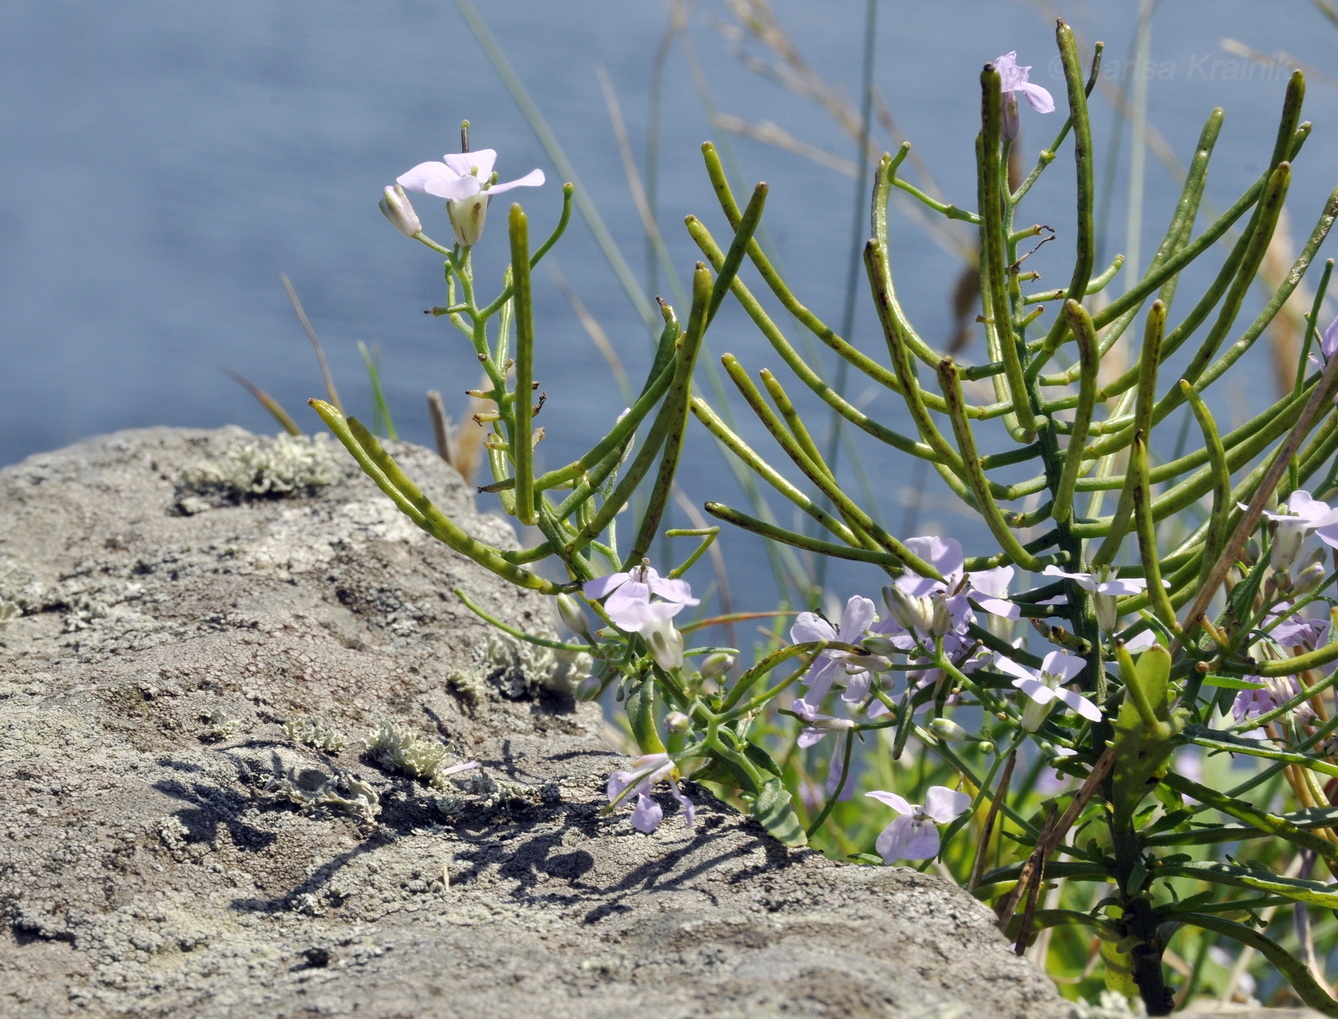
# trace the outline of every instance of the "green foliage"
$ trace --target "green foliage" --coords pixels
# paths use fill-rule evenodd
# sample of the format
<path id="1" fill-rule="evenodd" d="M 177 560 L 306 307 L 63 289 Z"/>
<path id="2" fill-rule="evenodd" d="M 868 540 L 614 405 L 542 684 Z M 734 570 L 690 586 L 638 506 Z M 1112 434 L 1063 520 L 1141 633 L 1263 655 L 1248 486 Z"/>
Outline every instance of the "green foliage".
<path id="1" fill-rule="evenodd" d="M 1102 54 L 1084 67 L 1068 25 L 1056 29 L 1068 118 L 1018 186 L 1009 179 L 1019 83 L 991 64 L 981 74 L 975 211 L 930 200 L 899 175 L 910 145 L 878 162 L 864 263 L 885 351 L 862 351 L 813 314 L 773 265 L 757 237 L 768 189 L 760 184 L 740 208 L 714 146 L 703 146 L 705 167 L 731 234 L 722 245 L 695 216 L 686 226 L 699 251 L 685 320 L 663 301 L 657 354 L 634 403 L 579 459 L 537 475 L 531 271 L 567 226 L 575 189 L 568 183 L 557 229 L 532 253 L 527 214 L 514 204 L 506 217 L 512 264 L 495 298 L 477 294 L 469 248 L 413 236 L 445 259 L 446 304 L 434 310 L 471 341 L 487 381 L 471 395 L 487 403 L 489 492 L 536 536 L 526 549 L 505 549 L 468 535 L 428 501 L 363 424 L 322 400 L 311 403 L 372 479 L 423 529 L 496 574 L 535 591 L 581 598 L 598 621 L 567 644 L 535 635 L 543 647 L 587 651 L 595 664 L 582 694 L 620 699 L 645 783 L 708 780 L 780 840 L 867 862 L 885 817 L 838 788 L 900 790 L 931 803 L 935 785 L 967 792 L 973 806 L 949 820 L 915 804 L 877 842 L 887 861 L 928 855 L 992 906 L 1019 950 L 1043 940 L 1056 964 L 1081 974 L 1095 947 L 1106 964 L 1105 984 L 1163 1015 L 1174 1003 L 1163 960 L 1174 942 L 1206 982 L 1208 950 L 1224 937 L 1263 954 L 1311 1008 L 1338 1016 L 1338 1003 L 1267 924 L 1278 909 L 1312 931 L 1338 903 L 1316 865 L 1338 874 L 1338 819 L 1330 790 L 1337 724 L 1325 702 L 1338 649 L 1309 633 L 1280 637 L 1335 581 L 1319 562 L 1292 570 L 1309 522 L 1297 507 L 1336 488 L 1338 357 L 1312 372 L 1302 360 L 1295 387 L 1240 427 L 1221 433 L 1207 397 L 1242 361 L 1298 286 L 1338 215 L 1336 190 L 1286 275 L 1251 322 L 1240 320 L 1281 217 L 1293 165 L 1311 129 L 1300 120 L 1304 79 L 1289 81 L 1271 155 L 1259 178 L 1205 226 L 1198 224 L 1222 112 L 1209 116 L 1155 257 L 1116 299 L 1104 293 L 1124 263 L 1097 266 L 1095 158 L 1087 105 Z M 806 613 L 788 638 L 779 620 L 747 668 L 718 667 L 738 650 L 684 641 L 720 620 L 670 621 L 691 599 L 678 579 L 713 544 L 716 528 L 671 533 L 700 539 L 690 557 L 661 577 L 648 566 L 695 418 L 749 477 L 805 514 L 805 527 L 785 527 L 761 509 L 706 502 L 706 513 L 783 546 L 872 565 L 886 576 L 889 621 L 846 627 L 864 608 L 853 598 L 840 625 Z M 755 373 L 726 353 L 723 373 L 783 456 L 775 467 L 694 384 L 705 336 L 724 301 L 735 301 L 789 372 L 861 438 L 930 467 L 992 537 L 992 548 L 959 562 L 929 539 L 893 533 L 885 507 L 855 497 L 771 368 Z M 984 361 L 968 365 L 931 347 L 904 314 L 894 280 L 889 202 L 897 189 L 976 231 Z M 1048 228 L 1017 225 L 1022 200 L 1068 148 L 1076 197 L 1071 275 L 1066 287 L 1027 294 L 1027 258 Z M 834 389 L 785 331 L 797 328 L 899 406 L 879 421 Z M 1180 274 L 1230 243 L 1201 295 L 1186 309 Z M 1234 690 L 1269 700 L 1246 722 L 1226 721 Z M 412 740 L 393 761 L 413 774 L 435 774 L 431 759 L 419 769 Z M 1004 613 L 986 578 L 1021 585 Z M 845 718 L 818 712 L 834 689 L 843 690 Z M 1170 435 L 1192 427 L 1203 443 L 1186 454 Z M 1018 613 L 1034 634 L 1030 646 L 1009 618 Z M 941 824 L 942 851 L 922 851 Z M 1201 778 L 1182 773 L 1181 761 L 1201 764 Z"/>

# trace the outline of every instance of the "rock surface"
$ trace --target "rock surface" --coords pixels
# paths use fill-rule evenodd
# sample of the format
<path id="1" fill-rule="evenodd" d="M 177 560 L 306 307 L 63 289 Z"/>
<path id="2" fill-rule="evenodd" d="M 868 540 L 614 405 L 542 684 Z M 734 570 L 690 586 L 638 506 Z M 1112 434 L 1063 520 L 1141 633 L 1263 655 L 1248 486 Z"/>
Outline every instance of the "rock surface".
<path id="1" fill-rule="evenodd" d="M 1010 952 L 982 906 L 942 881 L 904 869 L 845 866 L 784 847 L 702 791 L 695 834 L 673 812 L 652 837 L 633 832 L 624 816 L 600 817 L 607 775 L 625 761 L 602 741 L 598 709 L 572 701 L 553 657 L 496 635 L 451 593 L 459 585 L 492 613 L 534 632 L 550 626 L 546 600 L 505 585 L 414 529 L 335 447 L 260 439 L 234 428 L 208 432 L 150 429 L 92 440 L 0 471 L 0 618 L 23 612 L 0 630 L 0 1010 L 6 1016 L 720 1016 L 1063 1016 L 1069 1012 L 1045 977 Z M 425 449 L 394 447 L 406 469 L 450 515 L 494 540 L 508 533 L 500 521 L 475 515 L 470 494 L 454 473 Z M 368 758 L 361 738 L 391 721 L 405 759 L 420 761 L 436 786 Z M 441 778 L 441 770 L 468 759 L 483 767 Z"/>

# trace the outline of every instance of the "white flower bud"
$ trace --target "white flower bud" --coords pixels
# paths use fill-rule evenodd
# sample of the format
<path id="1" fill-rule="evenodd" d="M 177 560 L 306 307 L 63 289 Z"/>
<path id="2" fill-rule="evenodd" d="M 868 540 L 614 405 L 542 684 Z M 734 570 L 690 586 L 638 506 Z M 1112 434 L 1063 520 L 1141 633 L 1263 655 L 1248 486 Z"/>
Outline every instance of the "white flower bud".
<path id="1" fill-rule="evenodd" d="M 706 657 L 701 666 L 700 671 L 703 678 L 710 679 L 718 679 L 728 674 L 735 664 L 735 656 L 724 652 L 716 652 Z"/>
<path id="2" fill-rule="evenodd" d="M 1324 565 L 1319 562 L 1312 562 L 1296 574 L 1292 582 L 1292 592 L 1298 596 L 1303 596 L 1313 593 L 1319 589 L 1327 575 Z"/>
<path id="3" fill-rule="evenodd" d="M 407 236 L 412 237 L 421 232 L 421 224 L 402 186 L 396 185 L 385 188 L 379 206 L 386 218 L 399 230 Z"/>
<path id="4" fill-rule="evenodd" d="M 577 683 L 573 695 L 576 700 L 585 701 L 592 701 L 600 695 L 601 685 L 599 679 L 592 675 L 588 675 Z"/>
<path id="5" fill-rule="evenodd" d="M 558 594 L 556 599 L 559 616 L 565 626 L 575 634 L 580 636 L 589 637 L 591 632 L 589 618 L 579 603 L 567 593 Z"/>
<path id="6" fill-rule="evenodd" d="M 688 715 L 680 711 L 671 711 L 665 717 L 665 725 L 668 730 L 675 733 L 685 733 L 691 728 L 691 721 Z"/>
<path id="7" fill-rule="evenodd" d="M 947 742 L 965 742 L 974 738 L 960 725 L 946 718 L 937 718 L 932 721 L 929 727 L 932 732 L 941 739 Z"/>
<path id="8" fill-rule="evenodd" d="M 884 672 L 889 670 L 892 664 L 887 658 L 880 655 L 868 654 L 863 655 L 851 653 L 841 659 L 840 664 L 843 671 L 849 675 L 856 675 L 866 672 Z"/>
<path id="9" fill-rule="evenodd" d="M 890 638 L 874 635 L 861 638 L 861 645 L 873 654 L 883 658 L 887 658 L 906 653 L 907 649 Z"/>
<path id="10" fill-rule="evenodd" d="M 894 620 L 907 632 L 925 634 L 933 632 L 935 617 L 935 605 L 929 596 L 912 597 L 893 585 L 883 589 L 884 600 Z"/>

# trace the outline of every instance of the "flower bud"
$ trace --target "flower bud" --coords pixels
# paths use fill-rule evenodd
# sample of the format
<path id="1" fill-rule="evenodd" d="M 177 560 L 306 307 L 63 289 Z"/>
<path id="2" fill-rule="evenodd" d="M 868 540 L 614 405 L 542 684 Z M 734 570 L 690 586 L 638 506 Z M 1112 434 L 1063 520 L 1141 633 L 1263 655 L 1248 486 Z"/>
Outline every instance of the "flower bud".
<path id="1" fill-rule="evenodd" d="M 379 206 L 386 218 L 399 230 L 407 236 L 412 237 L 421 232 L 421 224 L 402 186 L 396 185 L 385 188 Z"/>
<path id="2" fill-rule="evenodd" d="M 577 683 L 573 693 L 575 699 L 581 701 L 592 701 L 599 696 L 602 684 L 598 678 L 593 675 L 588 675 Z"/>
<path id="3" fill-rule="evenodd" d="M 946 597 L 941 594 L 936 594 L 929 596 L 933 606 L 930 631 L 936 637 L 945 635 L 955 629 L 955 622 Z"/>
<path id="4" fill-rule="evenodd" d="M 929 727 L 932 732 L 941 739 L 947 742 L 965 742 L 974 738 L 960 725 L 946 718 L 937 718 L 932 721 Z"/>
<path id="5" fill-rule="evenodd" d="M 735 656 L 724 652 L 716 652 L 706 657 L 700 668 L 701 676 L 706 679 L 718 679 L 728 674 L 735 664 Z"/>
<path id="6" fill-rule="evenodd" d="M 840 659 L 840 666 L 847 675 L 856 675 L 866 672 L 884 672 L 890 669 L 891 663 L 887 658 L 880 655 L 870 654 L 857 654 L 851 653 Z"/>
<path id="7" fill-rule="evenodd" d="M 559 617 L 567 628 L 577 635 L 585 637 L 589 637 L 591 633 L 589 618 L 579 603 L 567 593 L 561 593 L 556 598 Z"/>
<path id="8" fill-rule="evenodd" d="M 1326 577 L 1326 571 L 1323 564 L 1319 562 L 1312 562 L 1296 574 L 1292 582 L 1292 590 L 1295 595 L 1300 596 L 1308 595 L 1318 590 Z"/>
<path id="9" fill-rule="evenodd" d="M 677 733 L 685 733 L 691 728 L 691 721 L 688 715 L 680 711 L 671 711 L 665 717 L 665 723 L 666 727 L 670 732 Z"/>
<path id="10" fill-rule="evenodd" d="M 908 649 L 904 644 L 910 643 L 903 637 L 900 644 L 897 639 L 874 635 L 861 638 L 860 644 L 872 654 L 887 658 L 905 653 Z"/>
<path id="11" fill-rule="evenodd" d="M 884 600 L 894 620 L 905 630 L 912 633 L 924 634 L 933 632 L 935 617 L 935 607 L 930 597 L 926 596 L 915 597 L 894 586 L 883 588 Z"/>

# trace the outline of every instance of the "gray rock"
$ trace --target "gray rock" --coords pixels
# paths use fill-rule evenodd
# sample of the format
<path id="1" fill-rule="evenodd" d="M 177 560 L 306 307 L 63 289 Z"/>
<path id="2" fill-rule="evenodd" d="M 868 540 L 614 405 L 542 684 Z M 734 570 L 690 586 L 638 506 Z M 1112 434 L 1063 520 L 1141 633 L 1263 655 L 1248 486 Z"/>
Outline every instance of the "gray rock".
<path id="1" fill-rule="evenodd" d="M 601 817 L 606 777 L 625 760 L 602 741 L 599 710 L 570 699 L 561 661 L 498 635 L 458 602 L 456 586 L 498 616 L 537 633 L 551 628 L 547 601 L 499 582 L 412 527 L 336 447 L 260 439 L 233 428 L 209 432 L 149 429 L 89 441 L 0 471 L 0 622 L 0 686 L 0 1013 L 9 1016 L 765 1016 L 769 1015 L 1060 1016 L 1068 1011 L 1044 976 L 1010 952 L 985 908 L 945 882 L 904 869 L 846 866 L 784 847 L 703 791 L 695 833 L 670 816 L 653 836 L 639 835 L 623 816 Z M 505 542 L 505 524 L 476 514 L 462 481 L 427 450 L 394 447 L 408 471 L 450 515 Z M 420 779 L 368 759 L 361 739 L 386 721 L 413 746 L 396 760 L 427 761 Z M 448 773 L 469 759 L 482 770 Z"/>

